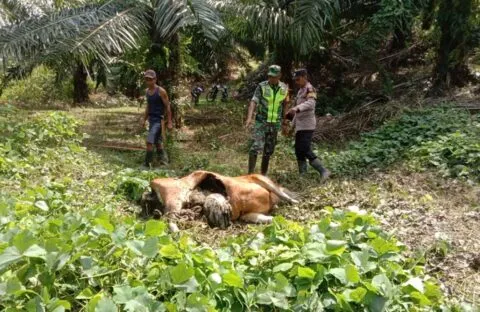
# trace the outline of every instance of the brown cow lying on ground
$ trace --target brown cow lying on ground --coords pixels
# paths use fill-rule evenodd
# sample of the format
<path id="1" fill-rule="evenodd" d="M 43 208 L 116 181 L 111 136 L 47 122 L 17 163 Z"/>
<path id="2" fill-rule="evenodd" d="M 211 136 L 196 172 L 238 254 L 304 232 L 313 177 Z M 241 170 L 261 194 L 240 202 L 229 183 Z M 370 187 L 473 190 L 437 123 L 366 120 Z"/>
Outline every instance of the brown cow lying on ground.
<path id="1" fill-rule="evenodd" d="M 255 174 L 237 177 L 227 177 L 212 172 L 202 171 L 196 171 L 182 178 L 162 178 L 154 179 L 151 183 L 152 193 L 144 194 L 141 205 L 151 210 L 153 206 L 160 210 L 162 214 L 176 214 L 183 210 L 201 207 L 201 212 L 206 218 L 210 226 L 224 228 L 228 227 L 232 221 L 239 220 L 252 223 L 271 223 L 272 217 L 267 215 L 277 203 L 282 200 L 292 203 L 298 203 L 293 194 L 273 182 L 267 177 Z"/>

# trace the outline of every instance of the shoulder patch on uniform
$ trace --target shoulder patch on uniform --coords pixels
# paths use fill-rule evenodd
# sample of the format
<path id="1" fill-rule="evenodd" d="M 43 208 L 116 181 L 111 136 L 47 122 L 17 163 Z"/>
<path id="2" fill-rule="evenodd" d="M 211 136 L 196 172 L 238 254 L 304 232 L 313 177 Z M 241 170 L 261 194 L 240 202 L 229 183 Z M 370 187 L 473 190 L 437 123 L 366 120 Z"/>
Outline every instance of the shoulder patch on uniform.
<path id="1" fill-rule="evenodd" d="M 268 81 L 263 81 L 258 84 L 261 86 L 263 86 L 268 85 Z"/>

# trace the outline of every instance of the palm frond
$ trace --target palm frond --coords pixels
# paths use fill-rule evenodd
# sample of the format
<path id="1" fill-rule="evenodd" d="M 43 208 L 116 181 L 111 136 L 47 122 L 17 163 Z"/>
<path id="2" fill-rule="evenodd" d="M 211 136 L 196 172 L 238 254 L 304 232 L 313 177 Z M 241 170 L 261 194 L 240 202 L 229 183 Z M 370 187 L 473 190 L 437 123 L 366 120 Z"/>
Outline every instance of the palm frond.
<path id="1" fill-rule="evenodd" d="M 250 25 L 254 29 L 253 33 L 261 39 L 269 43 L 272 42 L 283 43 L 288 40 L 288 36 L 289 28 L 294 21 L 292 17 L 287 14 L 287 11 L 278 7 L 271 7 L 264 3 L 256 5 L 248 5 L 239 9 L 239 13 L 246 18 Z"/>
<path id="2" fill-rule="evenodd" d="M 204 36 L 212 40 L 218 40 L 224 28 L 215 8 L 207 1 L 203 0 L 158 0 L 154 4 L 154 26 L 161 39 L 167 39 L 179 32 L 179 30 L 187 26 L 198 25 Z"/>
<path id="3" fill-rule="evenodd" d="M 30 16 L 30 12 L 27 6 L 23 2 L 14 0 L 0 0 L 0 26 L 2 26 L 15 22 L 19 21 Z"/>
<path id="4" fill-rule="evenodd" d="M 332 25 L 333 20 L 339 15 L 341 7 L 339 0 L 304 0 L 294 2 L 294 18 L 295 22 L 292 25 L 290 34 L 291 38 L 290 40 L 301 54 L 306 54 L 323 41 L 322 37 L 327 27 Z"/>
<path id="5" fill-rule="evenodd" d="M 121 52 L 124 47 L 133 45 L 135 38 L 146 29 L 146 10 L 144 6 L 132 2 L 116 0 L 118 1 L 110 1 L 103 5 L 93 5 L 72 9 L 66 9 L 59 12 L 42 16 L 35 16 L 19 23 L 0 28 L 0 52 L 3 58 L 12 58 L 18 61 L 47 54 L 52 55 L 64 53 L 77 53 L 81 55 L 92 53 L 104 56 L 110 53 Z"/>

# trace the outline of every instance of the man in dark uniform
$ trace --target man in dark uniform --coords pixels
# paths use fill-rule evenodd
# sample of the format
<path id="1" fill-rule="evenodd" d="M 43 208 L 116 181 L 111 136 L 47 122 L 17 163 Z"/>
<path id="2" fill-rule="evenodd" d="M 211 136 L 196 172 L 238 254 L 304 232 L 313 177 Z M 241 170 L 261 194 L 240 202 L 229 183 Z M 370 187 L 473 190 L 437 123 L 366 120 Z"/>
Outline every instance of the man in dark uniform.
<path id="1" fill-rule="evenodd" d="M 147 119 L 149 123 L 149 130 L 146 142 L 147 151 L 144 165 L 149 168 L 153 162 L 154 145 L 156 145 L 157 152 L 157 156 L 161 162 L 165 164 L 168 162 L 168 158 L 162 143 L 162 122 L 166 111 L 167 115 L 167 128 L 172 130 L 172 117 L 170 104 L 168 96 L 164 89 L 157 85 L 156 74 L 152 69 L 145 71 L 144 76 L 145 82 L 147 86 L 146 95 L 147 106 L 142 121 L 142 126 L 144 129 Z"/>
<path id="2" fill-rule="evenodd" d="M 308 80 L 307 69 L 297 69 L 294 74 L 295 83 L 299 89 L 296 98 L 295 106 L 290 109 L 287 114 L 287 118 L 293 118 L 293 122 L 295 126 L 295 153 L 297 158 L 299 173 L 303 176 L 307 171 L 307 159 L 313 168 L 321 174 L 322 178 L 326 179 L 331 173 L 324 167 L 319 159 L 312 150 L 311 145 L 313 134 L 316 127 L 316 121 L 315 110 L 317 95 L 315 89 Z"/>

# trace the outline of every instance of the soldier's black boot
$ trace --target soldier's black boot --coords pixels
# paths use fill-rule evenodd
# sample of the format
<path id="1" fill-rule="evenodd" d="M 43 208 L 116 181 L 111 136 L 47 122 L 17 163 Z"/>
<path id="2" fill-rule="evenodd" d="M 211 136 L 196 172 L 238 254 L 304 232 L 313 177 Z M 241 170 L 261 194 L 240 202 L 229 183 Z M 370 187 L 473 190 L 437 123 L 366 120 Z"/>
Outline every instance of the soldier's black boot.
<path id="1" fill-rule="evenodd" d="M 254 173 L 256 165 L 257 159 L 257 154 L 250 153 L 249 155 L 248 166 L 248 174 L 250 174 Z"/>
<path id="2" fill-rule="evenodd" d="M 263 155 L 262 159 L 261 168 L 261 174 L 265 176 L 267 175 L 269 164 L 270 156 Z"/>
<path id="3" fill-rule="evenodd" d="M 322 164 L 318 158 L 316 158 L 312 161 L 310 161 L 310 165 L 321 174 L 322 178 L 325 179 L 329 177 L 330 173 L 326 168 L 324 168 Z"/>
<path id="4" fill-rule="evenodd" d="M 145 161 L 144 166 L 149 168 L 153 160 L 154 152 L 152 151 L 146 151 Z"/>
<path id="5" fill-rule="evenodd" d="M 307 164 L 306 160 L 297 160 L 299 172 L 300 175 L 302 175 L 306 174 L 307 170 Z"/>

